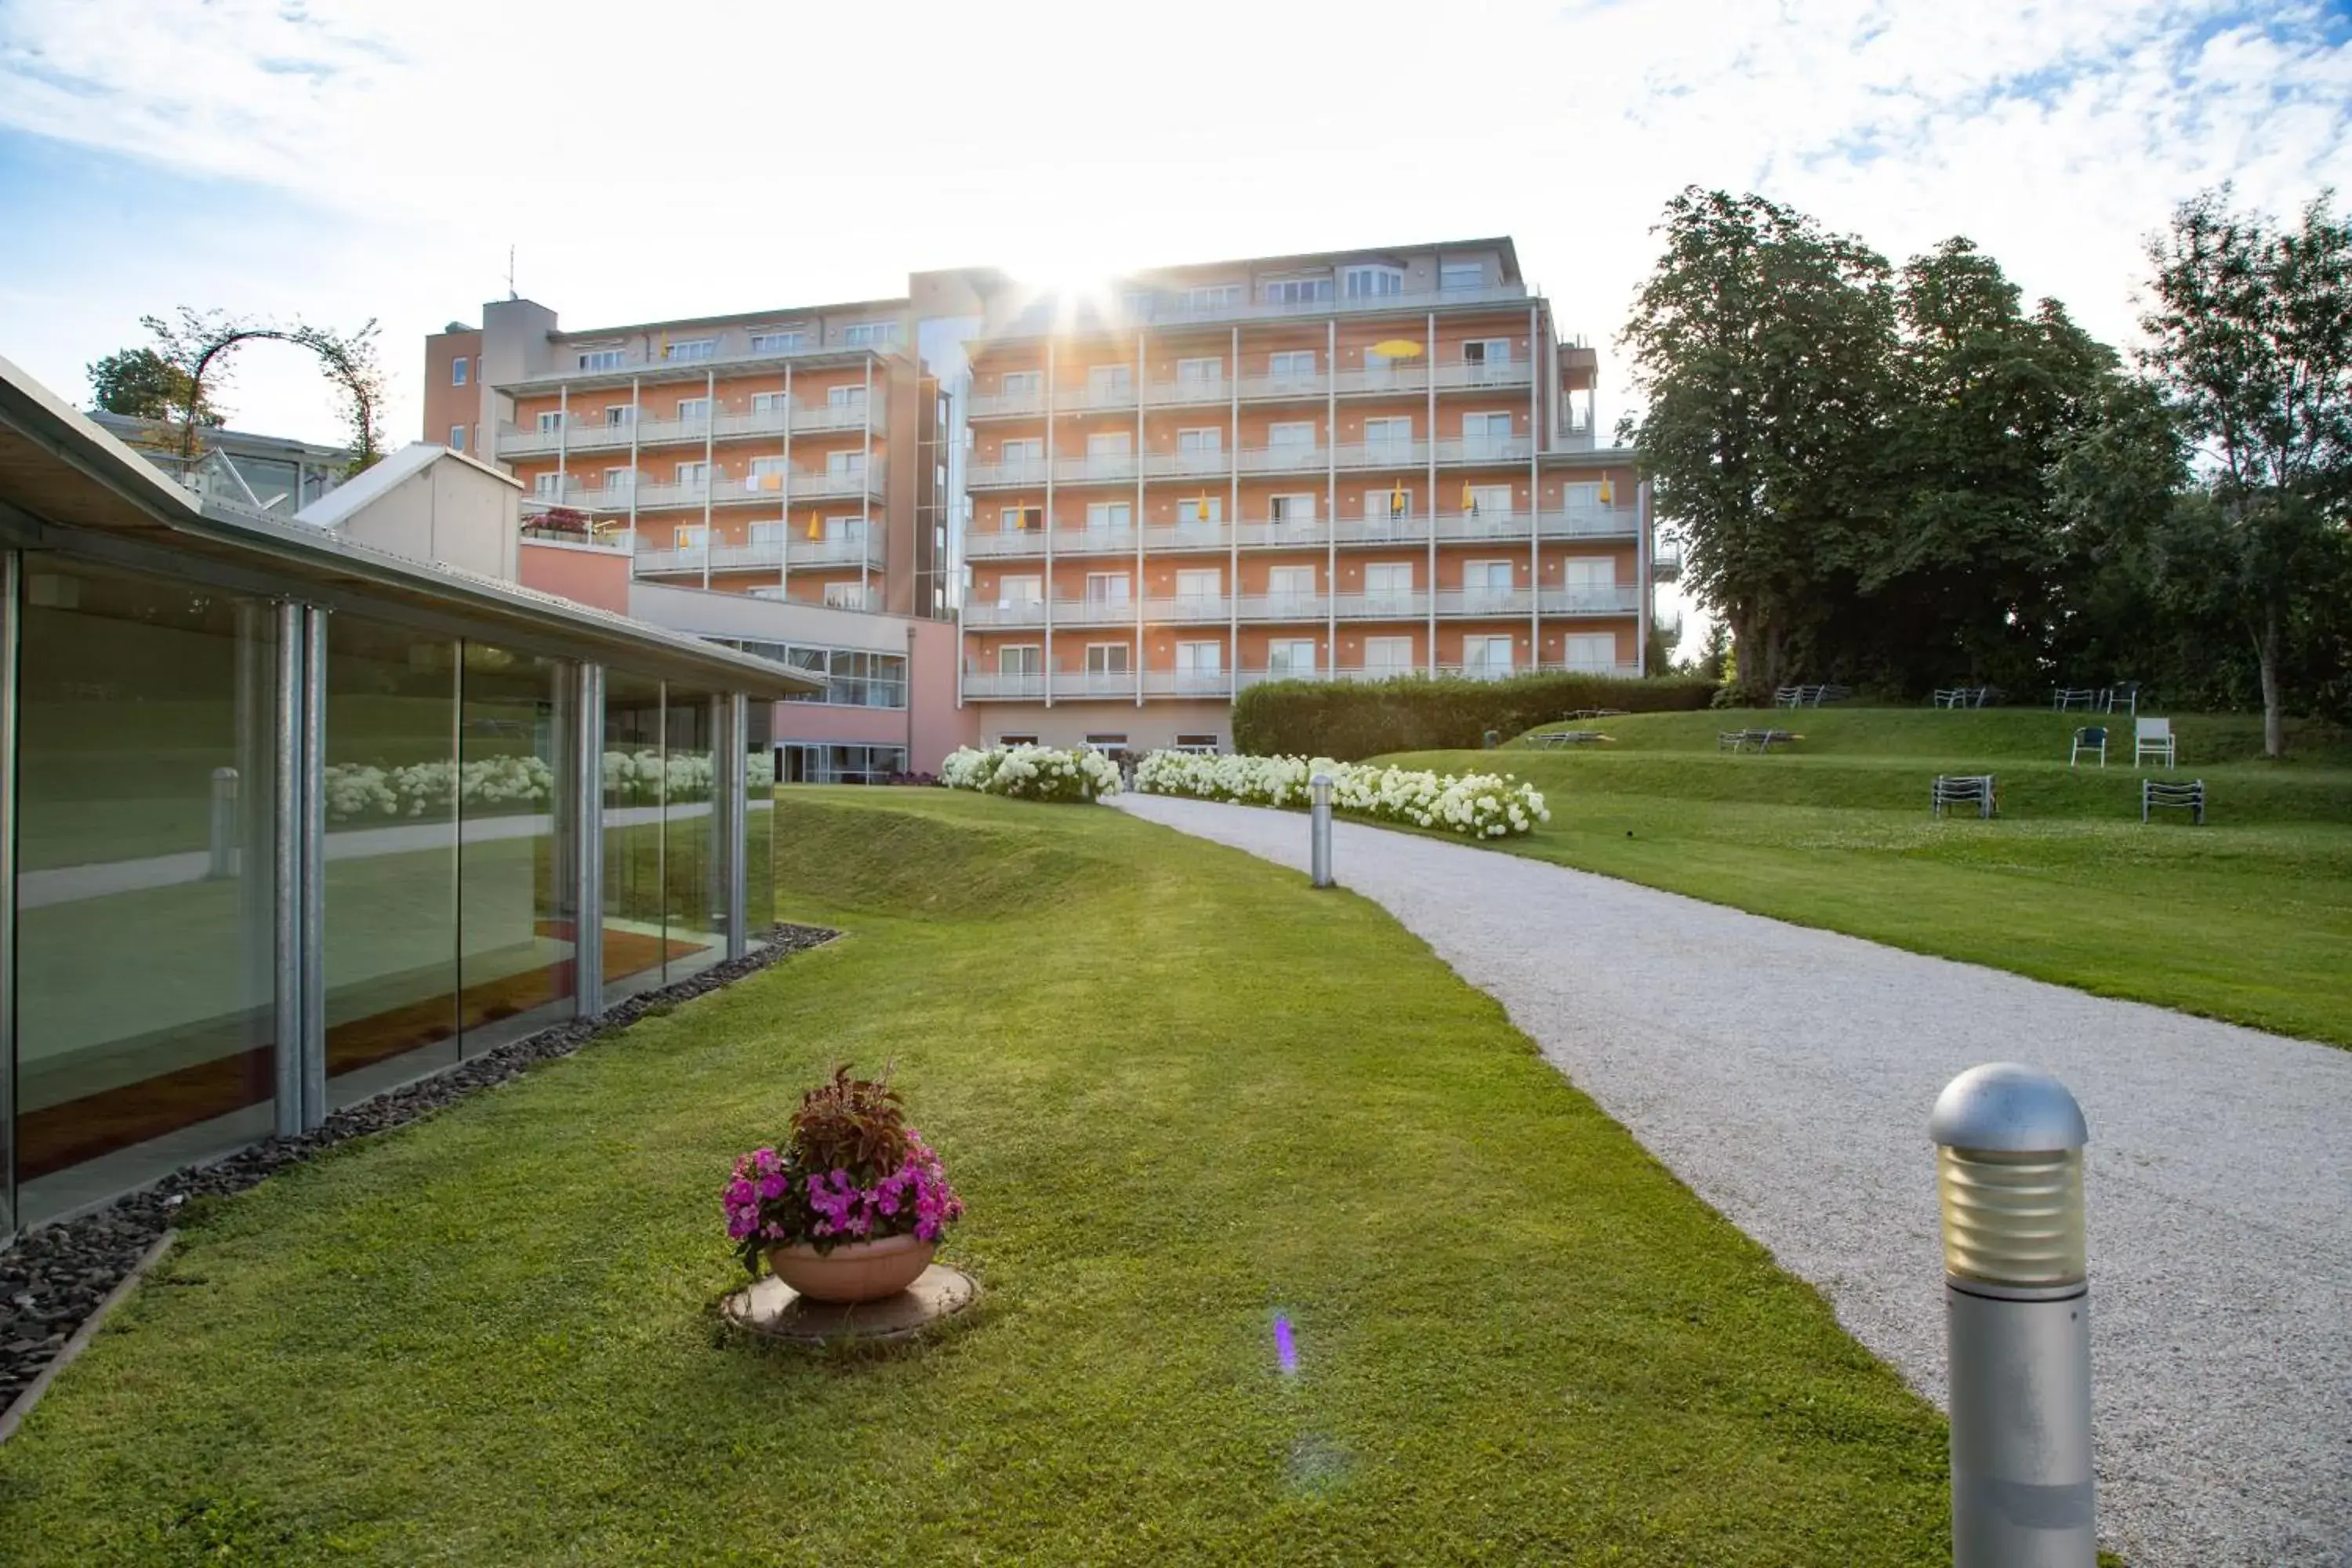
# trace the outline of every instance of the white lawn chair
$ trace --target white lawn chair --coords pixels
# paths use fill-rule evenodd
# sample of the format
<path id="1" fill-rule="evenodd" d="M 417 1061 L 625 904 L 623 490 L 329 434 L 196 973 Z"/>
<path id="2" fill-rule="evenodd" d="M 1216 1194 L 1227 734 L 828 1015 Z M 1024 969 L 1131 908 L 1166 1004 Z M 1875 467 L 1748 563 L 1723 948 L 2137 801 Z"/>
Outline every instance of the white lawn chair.
<path id="1" fill-rule="evenodd" d="M 2152 757 L 2167 769 L 2175 766 L 2177 762 L 2177 741 L 2171 730 L 2168 718 L 2140 717 L 2135 721 L 2136 730 L 2135 765 L 2145 765 Z"/>
<path id="2" fill-rule="evenodd" d="M 2086 753 L 2095 755 L 2099 765 L 2103 768 L 2106 765 L 2108 731 L 2103 726 L 2076 728 L 2074 732 L 2069 762 L 2070 768 L 2078 764 L 2080 757 Z"/>

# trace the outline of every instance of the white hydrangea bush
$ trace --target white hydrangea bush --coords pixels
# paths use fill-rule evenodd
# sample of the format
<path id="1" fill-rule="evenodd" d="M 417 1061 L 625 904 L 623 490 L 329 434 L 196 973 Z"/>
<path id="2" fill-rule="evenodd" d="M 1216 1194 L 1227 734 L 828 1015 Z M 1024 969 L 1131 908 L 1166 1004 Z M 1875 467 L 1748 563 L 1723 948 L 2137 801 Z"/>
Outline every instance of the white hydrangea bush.
<path id="1" fill-rule="evenodd" d="M 939 778 L 948 787 L 1010 797 L 1060 802 L 1097 801 L 1120 793 L 1119 768 L 1102 753 L 1085 748 L 1066 751 L 1028 744 L 983 748 L 961 747 L 941 763 Z"/>
<path id="2" fill-rule="evenodd" d="M 389 768 L 369 763 L 330 763 L 323 768 L 326 813 L 330 822 L 339 826 L 362 822 L 446 817 L 455 790 L 467 813 L 530 812 L 548 808 L 555 782 L 550 765 L 537 755 L 492 757 L 456 765 L 440 761 Z M 673 805 L 708 800 L 712 793 L 713 762 L 708 753 L 682 753 L 665 760 L 657 748 L 607 752 L 602 758 L 602 783 L 609 804 L 658 806 L 666 797 Z M 755 790 L 772 786 L 773 763 L 764 750 L 746 756 L 746 778 Z"/>
<path id="3" fill-rule="evenodd" d="M 1483 838 L 1525 835 L 1550 818 L 1542 792 L 1509 774 L 1455 774 L 1289 756 L 1220 756 L 1164 751 L 1150 753 L 1137 767 L 1135 788 L 1139 794 L 1158 794 L 1237 804 L 1297 808 L 1309 803 L 1312 775 L 1321 772 L 1333 777 L 1333 808 L 1337 812 Z"/>

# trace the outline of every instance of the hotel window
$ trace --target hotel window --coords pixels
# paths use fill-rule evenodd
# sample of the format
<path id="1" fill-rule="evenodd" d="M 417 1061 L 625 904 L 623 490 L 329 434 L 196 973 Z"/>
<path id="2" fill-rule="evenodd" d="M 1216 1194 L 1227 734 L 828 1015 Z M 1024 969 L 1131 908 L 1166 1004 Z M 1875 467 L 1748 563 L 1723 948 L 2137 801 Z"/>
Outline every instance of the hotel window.
<path id="1" fill-rule="evenodd" d="M 1513 417 L 1509 413 L 1466 413 L 1463 417 L 1463 439 L 1466 456 L 1499 455 L 1512 439 Z"/>
<path id="2" fill-rule="evenodd" d="M 1601 504 L 1600 499 L 1601 484 L 1596 481 L 1570 483 L 1562 485 L 1562 499 L 1564 509 L 1572 510 L 1594 509 Z"/>
<path id="3" fill-rule="evenodd" d="M 1129 528 L 1132 521 L 1132 503 L 1126 501 L 1112 502 L 1089 502 L 1087 508 L 1087 528 L 1090 531 L 1103 531 Z"/>
<path id="4" fill-rule="evenodd" d="M 859 584 L 851 582 L 825 584 L 824 590 L 823 604 L 828 607 L 859 609 L 866 608 L 865 590 Z"/>
<path id="5" fill-rule="evenodd" d="M 1374 522 L 1408 520 L 1413 516 L 1414 494 L 1412 487 L 1397 485 L 1376 490 L 1368 490 L 1363 493 L 1363 519 Z"/>
<path id="6" fill-rule="evenodd" d="M 671 342 L 666 345 L 663 356 L 666 361 L 673 363 L 685 363 L 707 360 L 714 357 L 717 344 L 715 337 Z"/>
<path id="7" fill-rule="evenodd" d="M 750 542 L 755 547 L 773 548 L 782 544 L 784 537 L 784 524 L 780 521 L 754 521 L 750 528 Z"/>
<path id="8" fill-rule="evenodd" d="M 1087 389 L 1089 400 L 1097 403 L 1116 400 L 1130 396 L 1132 392 L 1132 367 L 1128 363 L 1090 366 L 1088 370 Z"/>
<path id="9" fill-rule="evenodd" d="M 1177 503 L 1177 521 L 1181 524 L 1222 523 L 1223 497 L 1203 496 L 1181 499 Z"/>
<path id="10" fill-rule="evenodd" d="M 1412 440 L 1412 422 L 1410 416 L 1368 417 L 1364 423 L 1365 446 L 1378 455 L 1384 454 L 1396 457 L 1409 457 Z"/>
<path id="11" fill-rule="evenodd" d="M 555 472 L 539 473 L 533 477 L 533 494 L 536 499 L 544 500 L 559 499 L 562 491 L 564 476 Z"/>
<path id="12" fill-rule="evenodd" d="M 1317 668 L 1317 644 L 1313 638 L 1275 640 L 1268 645 L 1268 672 L 1275 677 L 1314 675 Z"/>
<path id="13" fill-rule="evenodd" d="M 834 408 L 863 407 L 866 400 L 866 388 L 862 384 L 842 384 L 829 388 L 827 394 L 827 405 Z"/>
<path id="14" fill-rule="evenodd" d="M 1124 733 L 1087 733 L 1083 743 L 1088 749 L 1106 752 L 1124 751 L 1128 744 L 1128 736 Z"/>
<path id="15" fill-rule="evenodd" d="M 1005 396 L 1027 396 L 1038 395 L 1042 390 L 1042 371 L 1033 370 L 1003 372 L 1000 378 L 1000 390 Z"/>
<path id="16" fill-rule="evenodd" d="M 1126 642 L 1087 644 L 1086 651 L 1086 669 L 1089 674 L 1123 673 L 1129 671 L 1132 664 L 1132 646 Z M 1118 738 L 1119 743 L 1124 744 L 1124 736 Z"/>
<path id="17" fill-rule="evenodd" d="M 1465 637 L 1464 643 L 1464 665 L 1466 670 L 1489 675 L 1508 675 L 1513 668 L 1513 642 L 1509 636 Z"/>
<path id="18" fill-rule="evenodd" d="M 1010 645 L 997 649 L 999 674 L 1034 676 L 1042 672 L 1042 654 L 1039 645 Z M 1034 736 L 1029 741 L 1034 744 Z"/>
<path id="19" fill-rule="evenodd" d="M 606 406 L 604 411 L 605 426 L 616 428 L 626 427 L 633 425 L 635 420 L 636 410 L 635 405 L 614 405 Z"/>
<path id="20" fill-rule="evenodd" d="M 1465 592 L 1474 595 L 1487 596 L 1508 594 L 1513 588 L 1514 563 L 1507 560 L 1474 560 L 1465 563 L 1464 584 Z"/>
<path id="21" fill-rule="evenodd" d="M 469 362 L 467 356 L 457 356 L 452 360 L 452 386 L 464 386 L 468 384 Z"/>
<path id="22" fill-rule="evenodd" d="M 769 491 L 781 493 L 784 486 L 788 462 L 781 457 L 763 457 L 751 459 L 746 482 L 746 489 L 752 491 Z"/>
<path id="23" fill-rule="evenodd" d="M 780 414 L 789 406 L 786 395 L 781 392 L 761 392 L 752 394 L 751 407 L 753 414 Z"/>
<path id="24" fill-rule="evenodd" d="M 1176 573 L 1176 599 L 1181 604 L 1198 605 L 1219 599 L 1222 595 L 1222 571 L 1215 568 L 1181 569 Z"/>
<path id="25" fill-rule="evenodd" d="M 1129 602 L 1130 576 L 1126 572 L 1112 573 L 1088 573 L 1086 583 L 1085 602 L 1090 605 L 1124 605 Z"/>
<path id="26" fill-rule="evenodd" d="M 1312 523 L 1315 518 L 1316 497 L 1311 493 L 1278 495 L 1269 498 L 1269 515 L 1272 521 L 1278 524 Z"/>
<path id="27" fill-rule="evenodd" d="M 838 450 L 826 453 L 826 472 L 831 477 L 852 477 L 862 475 L 866 470 L 866 454 L 862 451 Z"/>
<path id="28" fill-rule="evenodd" d="M 751 353 L 757 354 L 775 354 L 802 352 L 806 341 L 806 334 L 803 330 L 753 333 L 751 338 Z"/>
<path id="29" fill-rule="evenodd" d="M 1219 738 L 1214 734 L 1180 733 L 1175 736 L 1173 749 L 1180 752 L 1213 754 L 1219 748 Z"/>
<path id="30" fill-rule="evenodd" d="M 1229 284 L 1190 288 L 1183 292 L 1183 308 L 1189 311 L 1218 310 L 1237 308 L 1242 302 L 1242 285 Z"/>
<path id="31" fill-rule="evenodd" d="M 1463 515 L 1491 520 L 1510 520 L 1514 510 L 1514 491 L 1509 485 L 1465 485 Z"/>
<path id="32" fill-rule="evenodd" d="M 1268 426 L 1268 442 L 1271 448 L 1311 448 L 1316 445 L 1317 425 L 1312 421 L 1277 422 Z"/>
<path id="33" fill-rule="evenodd" d="M 1006 466 L 1042 462 L 1044 452 L 1043 437 L 1005 438 L 999 445 L 999 460 Z"/>
<path id="34" fill-rule="evenodd" d="M 1088 457 L 1129 456 L 1132 450 L 1132 431 L 1090 432 L 1087 437 L 1087 452 Z"/>
<path id="35" fill-rule="evenodd" d="M 603 489 L 608 495 L 625 496 L 634 491 L 637 470 L 629 467 L 619 467 L 605 469 L 603 476 Z"/>
<path id="36" fill-rule="evenodd" d="M 1262 299 L 1265 303 L 1282 305 L 1299 305 L 1328 301 L 1332 298 L 1332 281 L 1328 277 L 1270 279 L 1262 284 Z"/>
<path id="37" fill-rule="evenodd" d="M 706 461 L 677 462 L 675 467 L 675 481 L 677 486 L 688 489 L 700 489 L 707 483 L 710 465 Z"/>
<path id="38" fill-rule="evenodd" d="M 1362 360 L 1367 380 L 1376 383 L 1389 383 L 1398 380 L 1397 371 L 1406 361 L 1404 356 L 1394 357 L 1378 353 L 1373 346 L 1368 345 L 1363 350 Z"/>
<path id="39" fill-rule="evenodd" d="M 618 347 L 582 352 L 576 354 L 577 369 L 584 374 L 616 370 L 623 367 L 625 352 Z"/>
<path id="40" fill-rule="evenodd" d="M 1275 352 L 1268 355 L 1268 374 L 1276 381 L 1312 380 L 1317 372 L 1317 355 L 1313 350 Z"/>
<path id="41" fill-rule="evenodd" d="M 1044 583 L 1041 575 L 1009 575 L 999 579 L 999 608 L 1009 608 L 1016 605 L 1043 604 L 1044 598 Z"/>
<path id="42" fill-rule="evenodd" d="M 1402 607 L 1413 592 L 1413 565 L 1410 563 L 1371 563 L 1364 567 L 1364 596 L 1369 600 L 1379 600 Z"/>
<path id="43" fill-rule="evenodd" d="M 1480 262 L 1454 263 L 1441 263 L 1439 285 L 1441 291 L 1475 290 L 1485 286 L 1486 266 Z"/>
<path id="44" fill-rule="evenodd" d="M 1610 673 L 1614 671 L 1616 661 L 1616 637 L 1611 633 L 1570 634 L 1565 639 L 1566 665 L 1570 671 L 1587 673 Z"/>
<path id="45" fill-rule="evenodd" d="M 1120 312 L 1129 321 L 1149 321 L 1153 316 L 1156 298 L 1154 290 L 1130 288 L 1122 290 L 1120 296 Z"/>
<path id="46" fill-rule="evenodd" d="M 708 421 L 710 414 L 710 399 L 706 397 L 681 398 L 677 405 L 677 418 L 681 422 L 692 423 Z"/>
<path id="47" fill-rule="evenodd" d="M 894 321 L 850 323 L 843 329 L 842 343 L 851 346 L 890 346 L 898 342 L 899 334 L 899 323 Z"/>
<path id="48" fill-rule="evenodd" d="M 1211 677 L 1222 673 L 1223 643 L 1216 641 L 1186 641 L 1176 644 L 1177 669 L 1180 676 Z"/>
<path id="49" fill-rule="evenodd" d="M 1222 452 L 1223 430 L 1222 426 L 1181 428 L 1177 433 L 1177 450 L 1181 453 L 1217 454 Z"/>
<path id="50" fill-rule="evenodd" d="M 1000 511 L 1000 531 L 1009 532 L 1043 531 L 1043 506 L 1017 506 L 1002 508 Z"/>
<path id="51" fill-rule="evenodd" d="M 1316 594 L 1316 570 L 1311 566 L 1276 566 L 1269 569 L 1267 595 L 1276 613 L 1290 611 L 1304 613 L 1311 608 Z"/>
<path id="52" fill-rule="evenodd" d="M 1345 268 L 1342 272 L 1342 292 L 1349 299 L 1378 298 L 1400 295 L 1403 292 L 1403 271 L 1401 268 L 1386 265 L 1357 265 Z"/>
<path id="53" fill-rule="evenodd" d="M 1406 673 L 1414 668 L 1413 641 L 1410 637 L 1373 637 L 1365 638 L 1363 668 L 1390 673 Z"/>
<path id="54" fill-rule="evenodd" d="M 1506 366 L 1511 363 L 1511 341 L 1507 338 L 1465 341 L 1463 345 L 1463 360 L 1465 364 L 1483 367 Z"/>
<path id="55" fill-rule="evenodd" d="M 674 530 L 674 548 L 683 551 L 703 549 L 707 542 L 708 531 L 702 525 L 678 525 Z"/>
<path id="56" fill-rule="evenodd" d="M 1565 563 L 1565 584 L 1574 607 L 1605 607 L 1613 603 L 1616 586 L 1616 563 L 1612 557 L 1570 557 Z"/>
<path id="57" fill-rule="evenodd" d="M 1223 381 L 1223 363 L 1222 357 L 1188 357 L 1176 361 L 1176 379 L 1180 387 L 1195 390 L 1214 385 Z"/>
<path id="58" fill-rule="evenodd" d="M 463 452 L 466 446 L 467 426 L 462 424 L 451 426 L 449 432 L 448 445 L 452 450 Z"/>
<path id="59" fill-rule="evenodd" d="M 556 433 L 562 429 L 565 422 L 564 415 L 560 411 L 548 411 L 539 413 L 536 417 L 536 427 L 539 433 L 545 434 Z"/>
<path id="60" fill-rule="evenodd" d="M 861 515 L 827 515 L 822 521 L 822 537 L 828 541 L 845 541 L 862 537 L 866 521 Z"/>
<path id="61" fill-rule="evenodd" d="M 1037 744 L 1038 736 L 1033 732 L 1001 732 L 998 738 L 998 743 L 1006 746 Z"/>

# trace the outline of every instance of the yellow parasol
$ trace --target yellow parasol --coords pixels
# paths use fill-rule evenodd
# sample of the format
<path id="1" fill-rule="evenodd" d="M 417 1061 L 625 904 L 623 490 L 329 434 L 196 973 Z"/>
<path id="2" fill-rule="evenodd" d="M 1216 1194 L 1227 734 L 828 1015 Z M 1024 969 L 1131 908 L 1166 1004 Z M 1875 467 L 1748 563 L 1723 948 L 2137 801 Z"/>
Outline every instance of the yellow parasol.
<path id="1" fill-rule="evenodd" d="M 1391 359 L 1403 359 L 1420 356 L 1423 351 L 1421 345 L 1407 340 L 1391 339 L 1371 345 L 1371 352 Z"/>
<path id="2" fill-rule="evenodd" d="M 1390 515 L 1392 520 L 1403 518 L 1407 515 L 1409 501 L 1400 479 L 1394 482 L 1391 500 Z"/>
<path id="3" fill-rule="evenodd" d="M 813 510 L 809 519 L 806 539 L 813 542 L 822 539 L 822 527 L 820 515 Z"/>
<path id="4" fill-rule="evenodd" d="M 1463 488 L 1462 505 L 1463 516 L 1474 517 L 1477 515 L 1477 508 L 1473 489 L 1469 483 L 1465 482 Z"/>
<path id="5" fill-rule="evenodd" d="M 1597 491 L 1597 500 L 1602 504 L 1613 504 L 1613 487 L 1611 480 L 1605 477 L 1600 481 Z"/>

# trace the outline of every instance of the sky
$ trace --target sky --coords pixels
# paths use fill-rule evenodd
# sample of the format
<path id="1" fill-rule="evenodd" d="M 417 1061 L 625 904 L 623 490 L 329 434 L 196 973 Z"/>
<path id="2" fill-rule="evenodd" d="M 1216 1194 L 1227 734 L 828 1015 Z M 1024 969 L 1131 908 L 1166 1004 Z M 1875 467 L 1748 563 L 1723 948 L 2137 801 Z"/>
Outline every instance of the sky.
<path id="1" fill-rule="evenodd" d="M 516 287 L 573 327 L 898 294 L 909 269 L 984 263 L 1051 283 L 1133 266 L 1508 233 L 1563 328 L 1601 347 L 1603 423 L 1626 407 L 1612 344 L 1657 247 L 1651 226 L 1685 184 L 1763 192 L 1901 259 L 1958 232 L 1989 248 L 2031 296 L 2053 295 L 2109 342 L 2130 342 L 2145 242 L 2180 198 L 2231 179 L 2242 203 L 2284 213 L 2352 175 L 2352 0 L 2255 5 L 2189 0 L 1572 0 L 1568 4 L 1257 4 L 818 6 L 776 0 L 676 0 L 661 7 L 584 0 L 0 0 L 0 353 L 84 405 L 89 361 L 144 339 L 137 319 L 185 304 L 349 329 L 378 321 L 395 442 L 419 437 L 422 336 L 506 293 L 509 245 Z M 342 434 L 331 389 L 296 348 L 250 348 L 223 399 L 237 426 L 330 441 Z"/>

